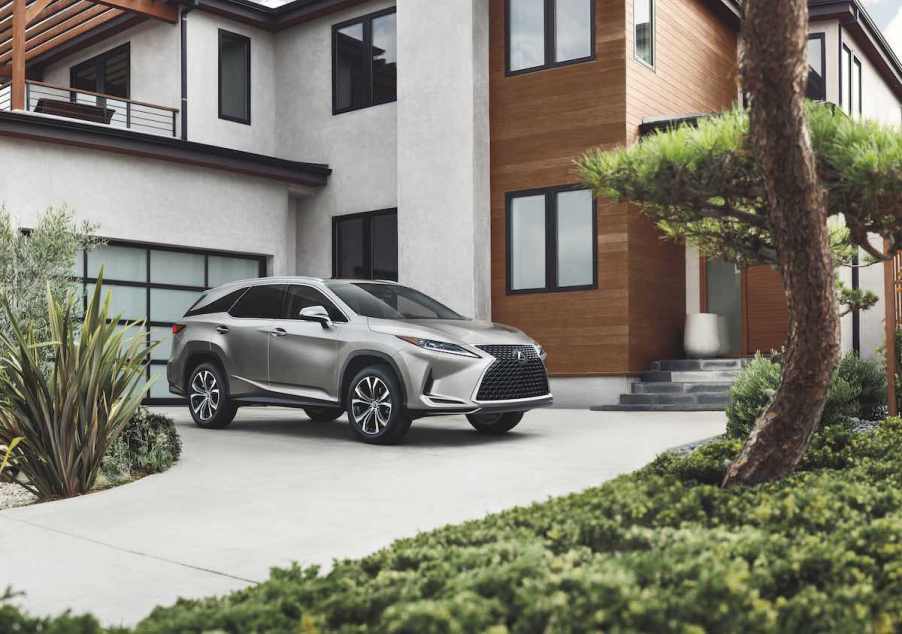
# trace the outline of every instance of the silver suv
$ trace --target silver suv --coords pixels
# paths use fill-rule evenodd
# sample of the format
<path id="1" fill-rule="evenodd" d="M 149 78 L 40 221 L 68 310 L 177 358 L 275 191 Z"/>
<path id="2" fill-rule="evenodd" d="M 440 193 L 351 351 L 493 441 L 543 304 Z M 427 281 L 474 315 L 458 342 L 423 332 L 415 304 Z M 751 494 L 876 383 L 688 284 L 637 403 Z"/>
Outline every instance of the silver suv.
<path id="1" fill-rule="evenodd" d="M 193 420 L 203 428 L 223 428 L 231 422 L 239 405 L 277 405 L 303 408 L 313 421 L 332 421 L 346 412 L 354 434 L 365 442 L 385 444 L 400 441 L 416 417 L 447 414 L 465 414 L 475 430 L 490 434 L 505 433 L 518 424 L 527 410 L 552 404 L 542 348 L 523 333 L 511 327 L 465 318 L 419 291 L 392 282 L 339 280 L 294 277 L 258 279 L 232 283 L 204 293 L 173 329 L 173 343 L 167 374 L 171 392 L 186 396 Z"/>

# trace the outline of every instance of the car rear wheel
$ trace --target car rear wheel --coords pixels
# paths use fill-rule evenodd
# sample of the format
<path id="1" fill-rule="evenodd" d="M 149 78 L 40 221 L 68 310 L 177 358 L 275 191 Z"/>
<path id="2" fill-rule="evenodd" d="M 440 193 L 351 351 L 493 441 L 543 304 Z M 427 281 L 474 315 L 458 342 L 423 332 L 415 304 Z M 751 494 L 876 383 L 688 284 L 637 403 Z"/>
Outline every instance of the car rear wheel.
<path id="1" fill-rule="evenodd" d="M 498 435 L 506 433 L 518 425 L 523 418 L 524 412 L 507 412 L 503 413 L 480 413 L 467 415 L 467 418 L 470 423 L 478 432 L 493 435 Z"/>
<path id="2" fill-rule="evenodd" d="M 307 407 L 303 409 L 312 422 L 329 422 L 333 421 L 342 415 L 344 412 L 341 408 L 323 407 Z"/>
<path id="3" fill-rule="evenodd" d="M 205 363 L 200 365 L 192 371 L 188 384 L 188 405 L 192 418 L 199 427 L 211 429 L 220 429 L 230 425 L 238 409 L 229 397 L 221 371 L 216 365 Z"/>
<path id="4" fill-rule="evenodd" d="M 371 366 L 360 371 L 350 381 L 346 399 L 346 408 L 351 429 L 357 438 L 365 442 L 375 444 L 393 444 L 399 442 L 407 432 L 411 424 L 411 420 L 403 410 L 402 393 L 399 381 L 391 370 L 382 366 Z"/>

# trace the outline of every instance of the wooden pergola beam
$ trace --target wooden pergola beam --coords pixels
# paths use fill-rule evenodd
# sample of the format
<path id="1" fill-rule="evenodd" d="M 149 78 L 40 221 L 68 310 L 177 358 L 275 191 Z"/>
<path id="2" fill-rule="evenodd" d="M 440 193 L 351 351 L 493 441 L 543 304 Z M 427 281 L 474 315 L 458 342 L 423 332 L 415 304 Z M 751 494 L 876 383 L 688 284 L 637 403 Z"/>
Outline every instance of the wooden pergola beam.
<path id="1" fill-rule="evenodd" d="M 26 106 L 25 102 L 26 58 L 26 25 L 27 21 L 26 0 L 13 0 L 13 25 L 11 60 L 11 97 L 10 106 L 11 110 L 24 110 Z"/>
<path id="2" fill-rule="evenodd" d="M 65 30 L 60 34 L 28 50 L 26 58 L 30 60 L 87 32 L 97 27 L 126 13 L 125 11 L 114 9 L 106 9 L 106 11 L 80 24 L 76 27 Z"/>
<path id="3" fill-rule="evenodd" d="M 28 5 L 26 13 L 27 18 L 26 21 L 26 25 L 34 22 L 40 13 L 42 13 L 48 6 L 54 2 L 54 0 L 34 0 L 31 5 Z"/>
<path id="4" fill-rule="evenodd" d="M 98 6 L 87 0 L 77 0 L 73 2 L 66 0 L 62 0 L 61 7 L 50 15 L 36 23 L 26 28 L 26 41 L 28 41 L 60 23 L 78 14 L 91 8 L 95 8 Z M 3 25 L 0 21 L 0 53 L 8 53 L 11 43 L 11 29 L 2 32 Z"/>
<path id="5" fill-rule="evenodd" d="M 27 46 L 25 57 L 26 62 L 41 54 L 113 19 L 123 15 L 124 11 L 113 9 L 100 5 L 96 5 L 69 18 L 44 31 L 33 37 L 27 39 Z M 7 49 L 0 54 L 0 65 L 10 61 L 14 55 L 16 48 L 15 43 L 11 50 Z"/>
<path id="6" fill-rule="evenodd" d="M 169 4 L 165 3 L 160 0 L 95 0 L 99 4 L 129 12 L 154 18 L 174 24 L 178 22 L 179 12 L 178 7 L 173 4 Z"/>

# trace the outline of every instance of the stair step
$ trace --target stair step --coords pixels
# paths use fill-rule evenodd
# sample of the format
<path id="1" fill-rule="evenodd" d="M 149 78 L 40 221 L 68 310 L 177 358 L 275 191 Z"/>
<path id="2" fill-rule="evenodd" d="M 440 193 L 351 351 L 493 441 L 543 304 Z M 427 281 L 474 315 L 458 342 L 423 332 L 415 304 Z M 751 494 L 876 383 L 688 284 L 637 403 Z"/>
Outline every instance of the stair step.
<path id="1" fill-rule="evenodd" d="M 612 405 L 594 406 L 589 409 L 593 411 L 626 412 L 680 412 L 703 411 L 723 411 L 724 407 L 720 407 L 709 404 L 669 404 L 631 405 L 620 404 L 616 405 Z"/>
<path id="2" fill-rule="evenodd" d="M 683 383 L 661 382 L 635 382 L 631 384 L 631 390 L 633 394 L 652 394 L 675 393 L 691 393 L 706 392 L 728 394 L 733 384 L 729 382 L 703 383 Z"/>
<path id="3" fill-rule="evenodd" d="M 625 405 L 710 405 L 725 408 L 729 401 L 728 395 L 721 393 L 665 394 L 621 394 L 620 399 L 620 404 Z"/>
<path id="4" fill-rule="evenodd" d="M 652 370 L 640 373 L 640 378 L 643 382 L 652 383 L 672 382 L 677 383 L 731 383 L 741 374 L 739 369 L 732 370 L 712 370 L 678 371 Z"/>
<path id="5" fill-rule="evenodd" d="M 680 359 L 656 361 L 652 363 L 652 370 L 673 371 L 723 370 L 740 370 L 747 364 L 747 360 L 740 358 L 733 358 L 731 359 Z"/>

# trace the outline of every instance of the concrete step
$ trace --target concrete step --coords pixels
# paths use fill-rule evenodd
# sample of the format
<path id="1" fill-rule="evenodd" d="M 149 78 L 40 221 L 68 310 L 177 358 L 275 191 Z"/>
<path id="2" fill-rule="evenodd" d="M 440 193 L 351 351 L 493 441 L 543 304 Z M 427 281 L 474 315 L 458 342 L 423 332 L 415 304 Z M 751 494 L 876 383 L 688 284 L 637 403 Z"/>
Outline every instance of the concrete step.
<path id="1" fill-rule="evenodd" d="M 640 373 L 641 382 L 654 383 L 670 382 L 677 383 L 733 383 L 740 374 L 740 369 L 734 369 L 732 370 L 711 370 L 677 371 L 653 370 L 647 371 Z"/>
<path id="2" fill-rule="evenodd" d="M 708 404 L 685 404 L 665 405 L 661 404 L 643 405 L 629 405 L 620 404 L 616 405 L 607 405 L 590 407 L 591 411 L 632 412 L 680 412 L 703 411 L 723 411 L 723 407 L 716 406 Z"/>
<path id="3" fill-rule="evenodd" d="M 631 384 L 631 390 L 633 394 L 687 393 L 707 392 L 728 394 L 733 383 L 728 382 L 706 383 L 684 383 L 662 382 L 635 382 Z"/>
<path id="4" fill-rule="evenodd" d="M 661 371 L 687 371 L 710 370 L 740 370 L 748 363 L 748 359 L 742 358 L 731 358 L 727 359 L 677 359 L 656 361 L 652 363 L 651 369 Z"/>
<path id="5" fill-rule="evenodd" d="M 721 409 L 725 409 L 729 401 L 729 395 L 722 393 L 664 394 L 653 394 L 621 394 L 620 399 L 620 404 L 625 405 L 707 405 Z"/>

